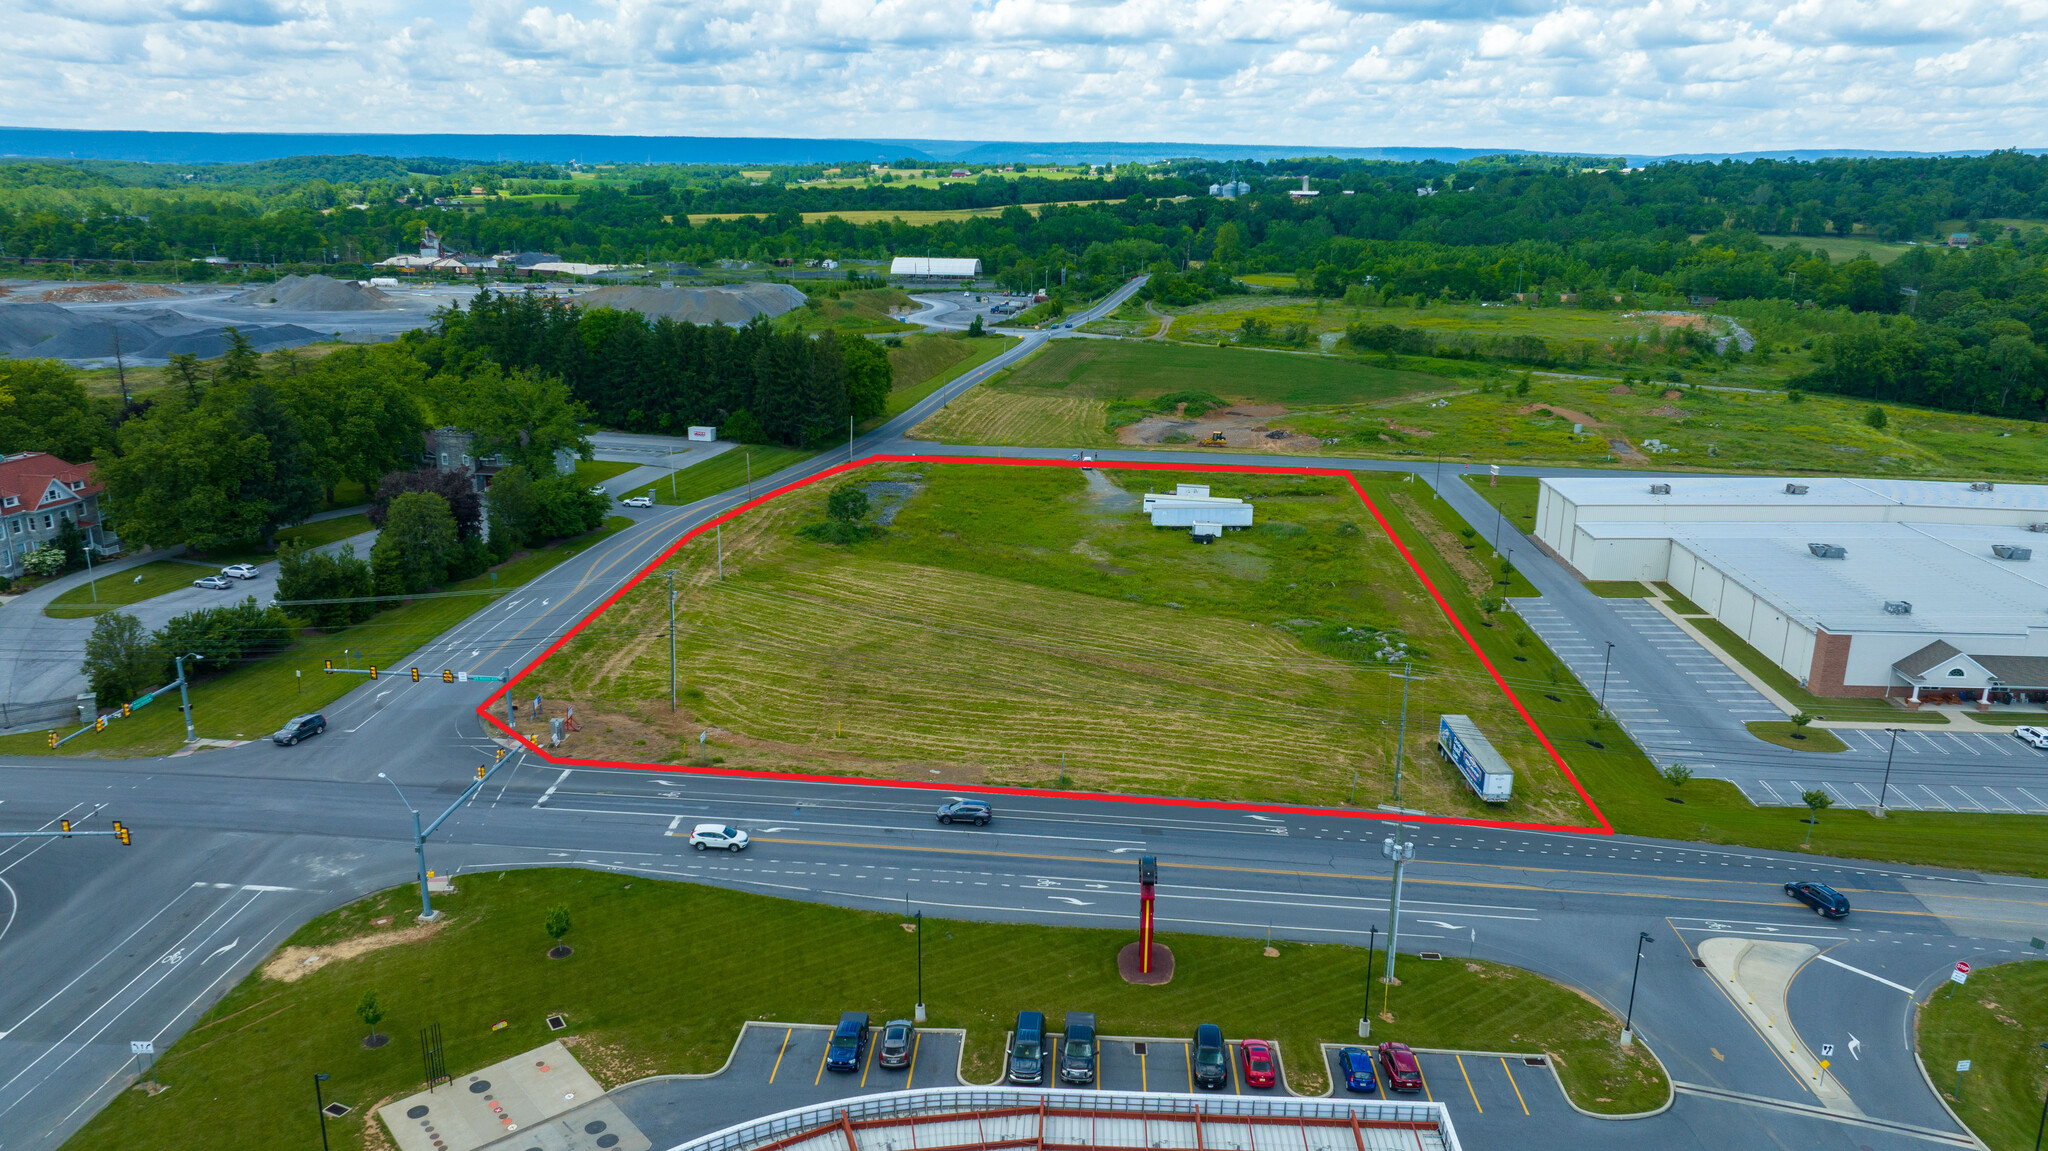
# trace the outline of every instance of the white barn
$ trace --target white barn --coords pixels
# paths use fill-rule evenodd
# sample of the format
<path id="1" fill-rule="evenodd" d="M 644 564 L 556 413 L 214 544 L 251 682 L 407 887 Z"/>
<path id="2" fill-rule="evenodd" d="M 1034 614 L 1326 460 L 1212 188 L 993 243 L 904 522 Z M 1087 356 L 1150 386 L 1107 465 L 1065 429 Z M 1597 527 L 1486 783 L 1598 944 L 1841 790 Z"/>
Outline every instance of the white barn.
<path id="1" fill-rule="evenodd" d="M 923 279 L 956 279 L 967 280 L 977 278 L 983 274 L 981 261 L 977 258 L 925 257 L 897 256 L 892 259 L 890 276 Z"/>

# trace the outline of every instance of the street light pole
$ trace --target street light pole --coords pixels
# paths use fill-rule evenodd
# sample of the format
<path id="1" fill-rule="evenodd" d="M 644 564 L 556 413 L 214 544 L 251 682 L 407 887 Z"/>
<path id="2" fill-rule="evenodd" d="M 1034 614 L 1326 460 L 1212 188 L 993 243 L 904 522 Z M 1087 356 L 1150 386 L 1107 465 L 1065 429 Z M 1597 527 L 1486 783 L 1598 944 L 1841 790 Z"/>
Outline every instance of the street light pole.
<path id="1" fill-rule="evenodd" d="M 174 666 L 177 672 L 177 685 L 180 691 L 181 707 L 184 716 L 188 743 L 196 741 L 196 731 L 193 723 L 186 676 L 182 663 L 183 659 L 203 660 L 204 656 L 196 653 L 189 653 L 183 656 L 174 656 Z"/>
<path id="2" fill-rule="evenodd" d="M 674 583 L 675 579 L 675 572 L 671 569 L 668 573 L 668 611 L 669 617 L 668 628 L 669 652 L 671 665 L 670 676 L 671 710 L 673 714 L 677 709 L 677 667 L 675 637 L 675 610 L 676 596 Z"/>
<path id="3" fill-rule="evenodd" d="M 1655 941 L 1648 933 L 1639 931 L 1639 935 L 1629 1003 L 1625 1018 L 1624 1029 L 1621 1036 L 1621 1046 L 1628 1046 L 1633 1042 L 1632 1027 L 1632 1013 L 1640 970 L 1643 946 Z"/>
<path id="4" fill-rule="evenodd" d="M 1603 674 L 1602 685 L 1599 702 L 1600 710 L 1603 714 L 1606 712 L 1605 699 L 1611 667 L 1611 658 L 1615 645 L 1613 641 L 1606 641 L 1606 647 L 1605 660 L 1603 664 Z"/>
<path id="5" fill-rule="evenodd" d="M 321 1084 L 330 1078 L 329 1074 L 316 1072 L 313 1076 L 316 1095 L 316 1110 L 319 1120 L 323 1151 L 328 1151 L 329 1146 L 326 1125 L 326 1112 Z"/>
<path id="6" fill-rule="evenodd" d="M 1902 729 L 1894 727 L 1887 729 L 1891 736 L 1890 745 L 1888 749 L 1886 767 L 1880 794 L 1880 800 L 1876 814 L 1880 818 L 1884 818 L 1886 813 L 1886 802 L 1888 794 L 1888 784 L 1896 748 L 1897 737 L 1901 733 Z"/>
<path id="7" fill-rule="evenodd" d="M 1367 969 L 1368 983 L 1365 1007 L 1359 1022 L 1359 1038 L 1370 1038 L 1370 1015 L 1371 981 L 1373 977 L 1373 965 L 1376 949 L 1377 924 L 1370 926 Z"/>
<path id="8" fill-rule="evenodd" d="M 1413 680 L 1425 677 L 1417 677 L 1412 674 L 1412 663 L 1404 663 L 1403 673 L 1389 674 L 1403 681 L 1402 704 L 1398 729 L 1394 776 L 1391 802 L 1398 806 L 1404 754 L 1406 713 L 1408 708 L 1409 685 Z"/>
<path id="9" fill-rule="evenodd" d="M 1382 982 L 1389 986 L 1396 980 L 1395 965 L 1403 870 L 1404 864 L 1414 858 L 1414 842 L 1399 842 L 1395 836 L 1383 840 L 1383 855 L 1393 861 L 1392 890 L 1389 912 L 1389 946 L 1384 960 Z M 1403 828 L 1396 824 L 1397 837 Z"/>
<path id="10" fill-rule="evenodd" d="M 431 906 L 428 887 L 429 877 L 424 858 L 424 847 L 427 840 L 453 813 L 470 800 L 504 761 L 500 759 L 492 763 L 479 767 L 476 778 L 466 790 L 436 819 L 422 828 L 422 814 L 407 801 L 401 789 L 383 772 L 378 772 L 378 777 L 390 783 L 412 815 L 415 828 L 415 846 L 422 911 L 418 919 L 423 922 L 432 922 L 438 915 Z"/>
<path id="11" fill-rule="evenodd" d="M 2041 1151 L 2043 1134 L 2044 1130 L 2048 1130 L 2048 1095 L 2044 1095 L 2044 1102 L 2041 1120 L 2037 1124 L 2037 1136 L 2034 1151 Z M 2048 1041 L 2038 1045 L 2044 1050 L 2048 1050 Z"/>
<path id="12" fill-rule="evenodd" d="M 914 1011 L 914 1021 L 921 1023 L 925 1021 L 926 1016 L 925 1001 L 922 992 L 922 913 L 921 909 L 916 912 L 914 932 L 917 944 L 917 994 Z"/>

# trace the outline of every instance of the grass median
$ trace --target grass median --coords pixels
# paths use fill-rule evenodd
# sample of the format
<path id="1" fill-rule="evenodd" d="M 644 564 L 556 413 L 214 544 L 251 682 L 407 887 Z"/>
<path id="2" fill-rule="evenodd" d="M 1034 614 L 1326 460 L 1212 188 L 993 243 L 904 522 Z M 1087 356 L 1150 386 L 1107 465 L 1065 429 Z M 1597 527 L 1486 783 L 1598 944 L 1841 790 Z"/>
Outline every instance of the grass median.
<path id="1" fill-rule="evenodd" d="M 908 1015 L 916 994 L 916 941 L 900 915 L 855 911 L 689 884 L 581 870 L 547 869 L 462 875 L 455 894 L 436 898 L 447 923 L 394 944 L 308 969 L 303 960 L 349 940 L 392 938 L 409 928 L 416 889 L 397 887 L 313 920 L 292 936 L 270 965 L 298 977 L 288 983 L 251 973 L 155 1062 L 165 1093 L 123 1092 L 65 1145 L 74 1151 L 268 1148 L 302 1133 L 307 1072 L 328 1071 L 327 1096 L 356 1106 L 350 1120 L 329 1125 L 334 1148 L 362 1148 L 376 1103 L 418 1089 L 419 1060 L 407 1038 L 429 1023 L 440 1023 L 450 1071 L 459 1075 L 551 1040 L 542 1018 L 560 1011 L 577 1055 L 608 1087 L 649 1074 L 716 1072 L 746 1020 L 830 1023 L 844 1010 L 867 1010 L 877 1021 Z M 1176 978 L 1164 987 L 1134 987 L 1117 976 L 1115 954 L 1134 931 L 926 919 L 923 988 L 932 1026 L 966 1028 L 965 1076 L 985 1083 L 997 1077 L 1006 1030 L 1019 1009 L 1096 1011 L 1107 1034 L 1189 1035 L 1200 1022 L 1218 1023 L 1228 1035 L 1279 1039 L 1294 1090 L 1312 1094 L 1325 1088 L 1317 1043 L 1354 1041 L 1368 956 L 1355 946 L 1278 944 L 1278 958 L 1262 955 L 1263 940 L 1162 935 L 1176 955 Z M 1375 1037 L 1420 1046 L 1551 1053 L 1574 1100 L 1587 1109 L 1620 1114 L 1659 1106 L 1669 1093 L 1664 1073 L 1642 1050 L 1615 1044 L 1621 1021 L 1577 992 L 1526 971 L 1494 964 L 1408 959 Z M 549 961 L 543 919 L 558 904 L 570 911 L 569 958 Z M 386 1013 L 378 1028 L 400 1040 L 369 1050 L 355 1006 L 373 992 Z"/>
<path id="2" fill-rule="evenodd" d="M 1967 1126 L 1994 1151 L 2025 1151 L 2033 1147 L 2048 1082 L 2048 1053 L 2035 1046 L 2048 1036 L 2048 961 L 2025 961 L 1981 967 L 1971 973 L 1967 985 L 1943 982 L 1920 1012 L 1917 1021 L 1919 1055 L 1932 1080 Z M 1957 1099 L 1957 1062 L 1970 1059 L 1972 1068 L 1961 1076 L 1961 1097 Z"/>
<path id="3" fill-rule="evenodd" d="M 625 517 L 612 517 L 602 530 L 514 556 L 490 573 L 442 589 L 476 594 L 406 601 L 355 626 L 328 633 L 304 631 L 290 649 L 270 657 L 252 660 L 227 673 L 195 683 L 190 690 L 195 729 L 200 738 L 241 739 L 266 737 L 292 715 L 320 709 L 361 684 L 358 676 L 324 674 L 326 660 L 337 666 L 375 666 L 393 670 L 434 638 L 503 595 L 632 523 Z M 0 737 L 0 752 L 15 754 L 86 754 L 112 757 L 162 755 L 184 743 L 184 726 L 174 691 L 103 731 L 81 735 L 53 753 L 43 732 Z M 449 664 L 460 658 L 451 651 Z"/>
<path id="4" fill-rule="evenodd" d="M 660 505 L 687 505 L 738 487 L 750 486 L 756 496 L 768 490 L 762 481 L 780 470 L 817 456 L 817 451 L 769 445 L 741 445 L 727 450 L 716 457 L 680 470 L 651 485 Z"/>

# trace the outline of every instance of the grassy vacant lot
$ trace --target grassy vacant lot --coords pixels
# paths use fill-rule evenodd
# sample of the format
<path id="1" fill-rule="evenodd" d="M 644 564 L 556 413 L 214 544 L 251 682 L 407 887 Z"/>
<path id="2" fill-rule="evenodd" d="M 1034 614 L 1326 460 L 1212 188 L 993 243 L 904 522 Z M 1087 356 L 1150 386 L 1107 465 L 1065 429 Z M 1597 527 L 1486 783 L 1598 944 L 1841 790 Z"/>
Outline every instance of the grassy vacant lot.
<path id="1" fill-rule="evenodd" d="M 2048 962 L 2026 961 L 1980 967 L 1972 972 L 1966 985 L 1943 982 L 1917 1017 L 1919 1054 L 1936 1084 L 1971 1130 L 1995 1151 L 2027 1151 L 2032 1148 L 2044 1096 L 2048 1091 L 2048 1054 L 2035 1045 L 2048 1035 Z M 1956 1081 L 1953 1069 L 1962 1058 L 1972 1060 L 1972 1070 L 1964 1075 L 1962 1100 L 1953 1099 Z"/>
<path id="2" fill-rule="evenodd" d="M 544 1015 L 562 1012 L 576 1056 L 609 1087 L 649 1074 L 717 1071 L 746 1020 L 832 1023 L 844 1009 L 867 1010 L 877 1021 L 907 1015 L 915 996 L 914 937 L 901 928 L 902 915 L 861 912 L 685 884 L 568 869 L 468 874 L 438 903 L 449 919 L 425 938 L 330 962 L 287 984 L 252 973 L 155 1063 L 167 1093 L 124 1092 L 65 1145 L 73 1151 L 271 1148 L 304 1136 L 306 1068 L 328 1071 L 327 1097 L 356 1105 L 349 1119 L 328 1125 L 336 1149 L 383 1146 L 374 1107 L 418 1088 L 419 1058 L 409 1037 L 428 1022 L 440 1023 L 450 1071 L 460 1075 L 548 1041 Z M 1280 958 L 1263 957 L 1259 940 L 1163 935 L 1176 956 L 1176 978 L 1165 987 L 1136 988 L 1117 977 L 1114 955 L 1132 932 L 926 919 L 924 992 L 932 1026 L 967 1029 L 966 1078 L 987 1082 L 997 1077 L 1005 1031 L 1019 1009 L 1093 1009 L 1109 1034 L 1186 1035 L 1200 1022 L 1281 1041 L 1293 1088 L 1314 1092 L 1323 1086 L 1316 1044 L 1354 1036 L 1368 956 L 1357 947 L 1282 944 Z M 1488 963 L 1408 961 L 1378 1037 L 1437 1047 L 1550 1052 L 1574 1100 L 1590 1110 L 1621 1113 L 1657 1107 L 1669 1093 L 1663 1072 L 1637 1049 L 1614 1044 L 1620 1021 L 1575 992 L 1525 971 Z M 405 931 L 415 890 L 399 887 L 311 921 L 285 944 L 317 953 L 342 941 Z M 354 1009 L 366 991 L 378 995 L 392 1043 L 368 1050 Z M 548 961 L 543 918 L 557 904 L 570 908 L 572 957 Z"/>
<path id="3" fill-rule="evenodd" d="M 1910 250 L 1910 245 L 1860 237 L 1816 237 L 1763 235 L 1759 237 L 1765 245 L 1774 248 L 1792 246 L 1808 252 L 1823 251 L 1834 262 L 1842 262 L 1866 255 L 1879 264 L 1887 264 Z"/>
<path id="4" fill-rule="evenodd" d="M 847 333 L 913 331 L 918 329 L 891 318 L 890 307 L 916 306 L 907 294 L 898 288 L 880 288 L 845 292 L 837 296 L 815 297 L 805 306 L 787 314 L 779 323 L 803 331 L 835 331 Z"/>
<path id="5" fill-rule="evenodd" d="M 117 607 L 136 603 L 189 586 L 193 580 L 218 572 L 219 565 L 174 559 L 156 561 L 100 578 L 62 593 L 43 609 L 45 615 L 54 618 L 86 618 Z"/>
<path id="6" fill-rule="evenodd" d="M 653 484 L 658 504 L 685 505 L 751 483 L 757 495 L 767 488 L 760 482 L 780 470 L 813 457 L 817 452 L 771 445 L 743 445 L 728 450 L 711 459 L 681 470 Z"/>
<path id="7" fill-rule="evenodd" d="M 358 676 L 323 674 L 325 660 L 343 666 L 392 668 L 448 628 L 492 602 L 496 596 L 521 585 L 632 522 L 613 516 L 604 529 L 536 551 L 516 553 L 497 568 L 495 582 L 489 573 L 443 590 L 476 592 L 472 595 L 408 601 L 354 626 L 331 633 L 305 631 L 291 648 L 273 658 L 252 660 L 223 675 L 199 681 L 190 690 L 195 727 L 201 738 L 232 739 L 265 736 L 292 715 L 321 708 L 361 684 Z M 66 744 L 61 754 L 119 756 L 166 754 L 184 742 L 184 725 L 173 696 L 136 712 L 133 718 L 111 724 L 105 732 L 86 733 Z M 0 754 L 50 754 L 44 732 L 0 737 Z"/>
<path id="8" fill-rule="evenodd" d="M 1809 848 L 1802 848 L 1805 808 L 1756 808 L 1727 782 L 1696 778 L 1682 788 L 1684 804 L 1668 803 L 1672 790 L 1642 753 L 1609 723 L 1598 718 L 1594 698 L 1513 613 L 1501 613 L 1473 633 L 1483 650 L 1502 668 L 1518 653 L 1529 658 L 1510 673 L 1510 680 L 1617 831 L 1630 834 L 1792 851 L 1806 850 L 1866 859 L 2032 875 L 2048 875 L 2048 858 L 2039 847 L 2048 835 L 2048 817 L 1893 811 L 1882 821 L 1858 809 L 1835 809 L 1822 821 Z M 1476 591 L 1484 587 L 1444 563 L 1445 554 L 1456 564 L 1459 554 L 1440 543 L 1434 552 L 1417 552 L 1420 563 L 1464 618 L 1474 618 Z M 1463 522 L 1446 505 L 1426 498 L 1405 502 L 1396 503 L 1445 538 Z M 1839 705 L 1865 702 L 1825 700 L 1830 717 L 1850 718 Z M 1895 722 L 1924 717 L 1888 707 L 1882 717 Z"/>
<path id="9" fill-rule="evenodd" d="M 894 516 L 883 538 L 847 547 L 805 541 L 796 529 L 819 518 L 824 488 L 803 489 L 724 528 L 726 580 L 717 580 L 710 538 L 693 542 L 674 559 L 681 575 L 683 711 L 668 711 L 665 581 L 650 578 L 531 676 L 533 689 L 569 701 L 613 730 L 586 734 L 580 755 L 681 762 L 702 729 L 731 767 L 1328 804 L 1390 801 L 1401 682 L 1390 677 L 1405 657 L 1427 678 L 1410 713 L 1401 803 L 1437 812 L 1576 824 L 1590 820 L 1581 802 L 1341 479 L 958 465 L 877 465 L 858 474 Z M 1181 530 L 1153 529 L 1138 508 L 1140 492 L 1176 482 L 1210 482 L 1218 493 L 1255 498 L 1259 525 L 1202 547 Z M 1519 771 L 1512 803 L 1482 806 L 1432 751 L 1437 713 L 1470 713 Z M 1391 504 L 1411 498 L 1392 482 L 1371 487 L 1413 547 L 1432 547 Z M 1442 531 L 1461 574 L 1486 589 L 1494 576 Z M 1501 663 L 1516 678 L 1529 658 L 1517 649 Z"/>
<path id="10" fill-rule="evenodd" d="M 934 333 L 905 338 L 902 347 L 890 349 L 893 383 L 884 414 L 867 422 L 860 430 L 866 431 L 898 415 L 963 374 L 995 357 L 1014 344 L 1015 339 L 992 334 L 971 339 L 963 334 Z"/>

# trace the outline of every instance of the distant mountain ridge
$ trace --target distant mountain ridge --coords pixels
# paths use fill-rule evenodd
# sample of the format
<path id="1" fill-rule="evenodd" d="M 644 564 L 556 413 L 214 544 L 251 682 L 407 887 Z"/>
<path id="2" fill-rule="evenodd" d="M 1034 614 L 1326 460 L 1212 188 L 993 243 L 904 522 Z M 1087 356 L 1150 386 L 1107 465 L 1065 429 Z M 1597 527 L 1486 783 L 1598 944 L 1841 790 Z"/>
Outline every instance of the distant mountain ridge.
<path id="1" fill-rule="evenodd" d="M 514 161 L 558 163 L 799 164 L 851 161 L 882 162 L 906 157 L 929 163 L 1146 163 L 1189 156 L 1220 161 L 1327 157 L 1397 161 L 1458 161 L 1486 155 L 1622 155 L 1611 150 L 1551 151 L 1518 148 L 1282 146 L 1159 142 L 1060 142 L 546 134 L 367 134 L 105 131 L 0 126 L 0 158 L 90 159 L 156 163 L 246 163 L 311 155 L 432 157 L 481 162 Z M 1934 152 L 1799 148 L 1795 149 L 1626 156 L 1632 166 L 1663 160 L 1690 161 L 1871 157 L 1982 156 L 1990 150 L 1970 149 Z"/>

